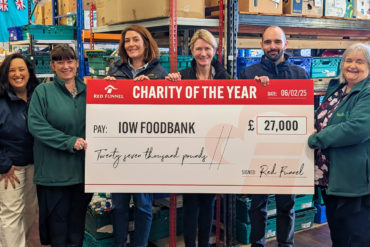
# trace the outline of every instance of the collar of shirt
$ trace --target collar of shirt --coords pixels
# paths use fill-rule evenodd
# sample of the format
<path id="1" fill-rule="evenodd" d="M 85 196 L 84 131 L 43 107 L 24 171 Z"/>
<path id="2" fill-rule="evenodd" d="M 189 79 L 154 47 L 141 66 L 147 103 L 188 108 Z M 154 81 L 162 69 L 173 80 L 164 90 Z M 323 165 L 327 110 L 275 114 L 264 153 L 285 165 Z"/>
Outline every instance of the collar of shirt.
<path id="1" fill-rule="evenodd" d="M 148 63 L 145 64 L 141 67 L 135 70 L 134 66 L 131 63 L 129 58 L 128 61 L 128 65 L 131 72 L 132 72 L 133 78 L 135 78 L 137 74 L 138 74 L 146 69 L 148 65 Z"/>

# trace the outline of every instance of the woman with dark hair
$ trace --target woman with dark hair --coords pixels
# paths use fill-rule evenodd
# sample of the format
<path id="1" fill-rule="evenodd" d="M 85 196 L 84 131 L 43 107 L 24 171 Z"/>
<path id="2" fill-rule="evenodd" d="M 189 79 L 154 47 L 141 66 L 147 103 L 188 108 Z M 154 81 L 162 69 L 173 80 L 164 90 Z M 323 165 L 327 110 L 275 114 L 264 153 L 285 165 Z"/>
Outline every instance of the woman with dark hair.
<path id="1" fill-rule="evenodd" d="M 191 63 L 191 67 L 176 73 L 170 73 L 166 78 L 167 80 L 174 81 L 179 81 L 182 79 L 203 80 L 224 79 L 230 79 L 230 76 L 224 68 L 214 57 L 217 50 L 217 42 L 214 36 L 208 31 L 204 29 L 200 29 L 195 32 L 190 41 L 190 49 L 194 58 Z M 198 247 L 208 247 L 212 225 L 214 208 L 214 204 L 216 196 L 215 194 L 193 194 L 185 193 L 183 196 L 184 241 L 186 247 L 196 247 L 196 237 L 198 231 Z"/>
<path id="2" fill-rule="evenodd" d="M 140 25 L 131 25 L 122 31 L 119 49 L 120 60 L 115 61 L 109 68 L 108 75 L 105 79 L 111 80 L 122 79 L 132 79 L 138 81 L 154 79 L 164 79 L 168 72 L 159 64 L 159 50 L 156 43 L 147 29 Z M 132 195 L 135 206 L 134 218 L 135 222 L 135 230 L 134 232 L 135 246 L 147 246 L 152 220 L 152 205 L 153 195 L 150 193 L 112 193 L 112 201 L 113 205 L 112 212 L 113 230 L 116 241 L 116 247 L 126 246 L 126 242 L 128 230 L 129 216 L 129 205 Z"/>
<path id="3" fill-rule="evenodd" d="M 39 82 L 36 77 L 33 66 L 23 55 L 17 53 L 7 56 L 0 67 L 0 203 L 0 246 L 5 247 L 17 246 L 22 247 L 26 247 L 26 237 L 28 231 L 35 219 L 37 208 L 36 190 L 33 180 L 34 167 L 33 164 L 33 139 L 28 130 L 27 123 L 27 112 L 31 96 L 35 88 Z"/>
<path id="4" fill-rule="evenodd" d="M 83 242 L 86 210 L 92 195 L 84 193 L 84 156 L 87 145 L 85 137 L 86 90 L 86 86 L 76 75 L 78 67 L 77 56 L 73 48 L 66 44 L 61 44 L 54 47 L 51 52 L 51 68 L 55 73 L 53 81 L 41 84 L 35 89 L 29 108 L 29 129 L 34 138 L 34 147 L 35 169 L 34 181 L 36 185 L 40 211 L 39 226 L 41 244 L 46 245 L 51 244 L 52 247 L 64 247 L 68 246 L 81 247 Z"/>

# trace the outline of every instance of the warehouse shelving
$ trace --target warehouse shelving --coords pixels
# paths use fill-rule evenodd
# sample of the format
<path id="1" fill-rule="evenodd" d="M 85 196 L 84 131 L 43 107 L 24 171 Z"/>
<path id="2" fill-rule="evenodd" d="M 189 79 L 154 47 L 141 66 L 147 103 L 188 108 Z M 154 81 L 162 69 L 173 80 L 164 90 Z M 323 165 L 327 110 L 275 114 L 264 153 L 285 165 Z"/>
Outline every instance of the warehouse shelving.
<path id="1" fill-rule="evenodd" d="M 343 49 L 353 42 L 360 42 L 370 43 L 370 21 L 364 20 L 342 19 L 319 18 L 290 16 L 275 16 L 247 14 L 239 14 L 238 9 L 238 0 L 227 0 L 227 6 L 226 25 L 227 29 L 225 33 L 226 47 L 226 62 L 229 72 L 236 78 L 236 60 L 238 48 L 260 48 L 260 35 L 267 26 L 274 25 L 281 26 L 289 37 L 289 49 L 302 49 L 306 48 L 317 49 Z M 203 19 L 175 17 L 176 23 L 176 31 L 183 31 L 203 27 L 215 33 L 216 33 L 220 23 L 218 19 Z M 226 220 L 225 224 L 226 236 L 224 243 L 228 246 L 232 246 L 235 238 L 234 220 L 235 218 L 235 195 L 225 195 L 224 200 Z M 146 27 L 152 32 L 160 32 L 167 31 L 174 25 L 171 21 L 172 17 L 153 20 L 142 21 L 136 22 Z M 92 29 L 93 33 L 120 33 L 124 28 L 133 23 L 96 27 Z M 172 45 L 177 44 L 177 34 L 175 39 L 169 41 Z M 170 246 L 175 246 L 176 244 L 170 238 Z M 173 39 L 173 34 L 170 33 L 170 39 Z M 187 45 L 186 38 L 183 43 Z M 170 3 L 176 2 L 176 0 L 172 0 Z M 222 37 L 220 42 L 222 48 Z M 177 48 L 171 48 L 172 51 Z M 223 5 L 221 0 L 220 6 Z"/>

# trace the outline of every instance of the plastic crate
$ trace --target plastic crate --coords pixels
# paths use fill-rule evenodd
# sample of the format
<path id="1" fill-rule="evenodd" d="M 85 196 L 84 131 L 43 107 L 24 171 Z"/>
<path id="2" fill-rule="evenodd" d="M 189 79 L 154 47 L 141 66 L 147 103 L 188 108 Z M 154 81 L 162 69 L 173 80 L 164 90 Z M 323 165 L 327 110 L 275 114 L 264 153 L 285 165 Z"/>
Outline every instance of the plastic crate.
<path id="1" fill-rule="evenodd" d="M 320 188 L 316 188 L 318 189 L 315 189 L 315 198 L 314 203 L 317 204 L 321 204 L 321 205 L 325 204 L 322 196 L 322 193 Z M 321 101 L 320 104 L 322 103 Z"/>
<path id="2" fill-rule="evenodd" d="M 95 239 L 91 234 L 85 231 L 83 245 L 83 247 L 114 247 L 115 245 L 115 239 L 113 238 L 107 238 L 99 240 Z"/>
<path id="3" fill-rule="evenodd" d="M 236 217 L 239 221 L 243 223 L 250 224 L 249 212 L 251 205 L 251 200 L 249 197 L 243 196 L 237 196 L 236 199 Z"/>
<path id="4" fill-rule="evenodd" d="M 236 200 L 236 217 L 242 222 L 248 224 L 250 224 L 249 211 L 251 207 L 251 200 L 249 197 L 245 196 L 238 196 Z M 268 199 L 267 212 L 268 217 L 271 217 L 276 215 L 276 207 L 275 196 L 273 195 L 269 195 Z"/>
<path id="5" fill-rule="evenodd" d="M 109 55 L 111 51 L 103 50 L 92 50 L 90 51 L 86 51 L 86 54 L 88 59 L 89 71 L 90 75 L 98 75 L 103 76 L 107 75 L 107 72 L 111 63 L 112 62 L 119 57 L 115 56 L 109 56 Z"/>
<path id="6" fill-rule="evenodd" d="M 310 208 L 313 207 L 313 195 L 296 195 L 295 202 L 295 211 L 298 211 L 306 208 Z"/>
<path id="7" fill-rule="evenodd" d="M 311 78 L 325 78 L 334 77 L 338 76 L 339 72 L 339 66 L 341 59 L 341 57 L 315 57 L 317 58 L 313 58 L 312 63 L 311 74 Z"/>
<path id="8" fill-rule="evenodd" d="M 177 58 L 177 71 L 178 71 L 191 67 L 191 62 L 193 58 L 193 56 L 189 55 L 178 55 Z M 161 55 L 160 59 L 160 63 L 169 73 L 170 71 L 170 59 L 169 55 Z"/>
<path id="9" fill-rule="evenodd" d="M 260 62 L 261 61 L 261 57 L 237 57 L 237 74 L 239 78 L 240 74 L 240 73 L 243 69 L 252 65 Z"/>
<path id="10" fill-rule="evenodd" d="M 72 40 L 74 39 L 75 27 L 71 26 L 56 26 L 50 25 L 52 26 L 42 25 L 25 25 L 21 27 L 22 31 L 22 35 L 24 40 L 29 40 L 31 35 L 32 35 L 34 40 Z"/>
<path id="11" fill-rule="evenodd" d="M 9 37 L 9 41 L 16 41 L 23 40 L 23 36 L 21 27 L 8 27 Z"/>
<path id="12" fill-rule="evenodd" d="M 111 237 L 114 235 L 111 233 L 107 233 L 97 232 L 97 230 L 105 226 L 110 225 L 112 224 L 111 219 L 111 211 L 105 211 L 97 213 L 92 209 L 89 207 L 86 213 L 85 228 L 85 230 L 91 234 L 94 238 L 99 240 L 102 239 Z"/>
<path id="13" fill-rule="evenodd" d="M 115 238 L 111 237 L 112 238 L 107 238 L 99 240 L 95 239 L 92 235 L 85 231 L 83 245 L 83 247 L 115 247 Z M 127 247 L 133 247 L 135 246 L 135 242 L 133 236 L 134 236 L 133 232 L 129 232 L 127 240 Z"/>
<path id="14" fill-rule="evenodd" d="M 295 219 L 295 223 L 294 230 L 296 231 L 312 227 L 313 225 L 316 209 L 315 207 L 312 207 L 307 209 L 301 210 L 296 212 Z"/>
<path id="15" fill-rule="evenodd" d="M 311 57 L 292 57 L 288 59 L 289 62 L 296 65 L 301 67 L 306 70 L 309 76 L 311 73 L 311 67 L 313 58 Z"/>
<path id="16" fill-rule="evenodd" d="M 37 54 L 33 55 L 26 55 L 27 58 L 33 63 L 35 70 L 36 74 L 48 74 L 52 73 L 52 70 L 50 66 L 50 55 L 48 54 Z"/>
<path id="17" fill-rule="evenodd" d="M 169 209 L 167 208 L 161 208 L 161 209 L 154 213 L 153 212 L 153 216 L 151 228 L 149 236 L 149 241 L 153 242 L 160 239 L 165 238 L 169 236 Z M 183 225 L 182 221 L 183 217 L 182 208 L 177 208 L 177 234 L 181 234 L 183 231 Z"/>
<path id="18" fill-rule="evenodd" d="M 276 217 L 272 217 L 274 218 L 270 218 L 267 220 L 265 232 L 265 237 L 266 239 L 276 237 Z"/>
<path id="19" fill-rule="evenodd" d="M 326 208 L 325 205 L 317 204 L 315 204 L 315 206 L 317 210 L 317 211 L 314 218 L 314 222 L 317 223 L 321 224 L 322 223 L 327 222 L 326 212 Z"/>
<path id="20" fill-rule="evenodd" d="M 270 217 L 275 216 L 277 213 L 276 204 L 275 195 L 269 195 L 268 199 L 267 212 L 267 216 Z"/>
<path id="21" fill-rule="evenodd" d="M 237 219 L 236 222 L 236 240 L 241 243 L 244 244 L 249 244 L 250 240 L 249 240 L 251 229 L 251 225 L 245 223 Z"/>

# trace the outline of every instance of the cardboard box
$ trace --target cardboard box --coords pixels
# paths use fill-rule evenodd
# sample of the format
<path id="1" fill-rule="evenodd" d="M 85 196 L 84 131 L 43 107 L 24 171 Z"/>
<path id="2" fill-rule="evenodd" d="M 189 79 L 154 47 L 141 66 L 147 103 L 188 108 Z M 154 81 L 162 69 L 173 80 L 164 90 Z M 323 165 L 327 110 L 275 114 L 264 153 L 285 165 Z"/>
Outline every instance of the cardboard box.
<path id="1" fill-rule="evenodd" d="M 323 16 L 324 5 L 323 1 L 325 0 L 303 0 L 302 7 L 302 13 L 304 16 L 321 17 Z"/>
<path id="2" fill-rule="evenodd" d="M 354 15 L 356 18 L 363 19 L 370 19 L 370 0 L 353 0 L 354 2 Z"/>
<path id="3" fill-rule="evenodd" d="M 91 3 L 96 5 L 96 0 L 83 0 L 83 10 L 90 10 L 90 7 Z"/>
<path id="4" fill-rule="evenodd" d="M 41 6 L 36 6 L 36 8 L 34 14 L 34 24 L 39 24 L 44 25 L 44 8 Z"/>
<path id="5" fill-rule="evenodd" d="M 205 0 L 205 7 L 211 7 L 218 6 L 219 4 L 219 0 Z M 224 5 L 226 1 L 224 0 Z"/>
<path id="6" fill-rule="evenodd" d="M 41 8 L 43 8 L 44 20 L 44 25 L 53 25 L 53 21 L 52 8 L 52 2 L 50 1 L 51 2 L 46 2 L 44 6 Z"/>
<path id="7" fill-rule="evenodd" d="M 275 14 L 279 15 L 283 13 L 283 1 L 281 0 L 239 0 L 239 12 L 242 13 L 256 13 L 271 14 Z"/>
<path id="8" fill-rule="evenodd" d="M 66 15 L 67 13 L 76 11 L 76 0 L 62 0 L 58 1 L 58 11 L 59 15 Z"/>
<path id="9" fill-rule="evenodd" d="M 302 15 L 302 0 L 284 0 L 283 3 L 283 12 L 284 14 L 297 15 Z"/>
<path id="10" fill-rule="evenodd" d="M 97 0 L 97 4 L 98 26 L 105 25 L 115 24 L 140 20 L 169 17 L 169 0 L 137 0 L 133 1 L 129 0 Z M 177 3 L 177 17 L 200 18 L 205 18 L 205 2 L 198 0 L 179 0 Z"/>
<path id="11" fill-rule="evenodd" d="M 324 16 L 342 17 L 346 17 L 348 18 L 353 17 L 353 0 L 325 0 L 324 9 Z"/>

